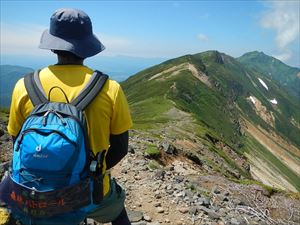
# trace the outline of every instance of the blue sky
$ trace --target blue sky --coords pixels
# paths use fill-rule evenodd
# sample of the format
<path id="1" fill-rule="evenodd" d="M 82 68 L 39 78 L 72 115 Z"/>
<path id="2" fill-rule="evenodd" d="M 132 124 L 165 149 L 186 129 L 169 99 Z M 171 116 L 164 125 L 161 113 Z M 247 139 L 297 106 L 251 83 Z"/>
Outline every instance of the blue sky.
<path id="1" fill-rule="evenodd" d="M 131 56 L 137 58 L 150 59 L 154 62 L 187 54 L 191 54 L 213 49 L 237 57 L 247 52 L 256 50 L 262 51 L 279 59 L 290 65 L 300 67 L 299 58 L 299 1 L 210 1 L 12 1 L 1 0 L 1 39 L 0 44 L 1 64 L 10 62 L 14 59 L 26 58 L 28 60 L 48 60 L 54 56 L 48 50 L 41 50 L 37 48 L 42 31 L 48 28 L 50 16 L 56 9 L 65 7 L 78 8 L 86 12 L 92 19 L 94 31 L 106 47 L 105 52 L 88 62 L 95 63 L 95 60 L 101 61 L 101 57 Z"/>

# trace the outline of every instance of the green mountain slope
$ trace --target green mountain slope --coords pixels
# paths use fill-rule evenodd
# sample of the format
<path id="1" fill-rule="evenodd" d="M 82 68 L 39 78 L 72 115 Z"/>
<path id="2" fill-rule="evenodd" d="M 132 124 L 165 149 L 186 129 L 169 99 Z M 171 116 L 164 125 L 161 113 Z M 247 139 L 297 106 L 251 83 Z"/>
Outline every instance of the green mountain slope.
<path id="1" fill-rule="evenodd" d="M 277 59 L 273 57 L 266 55 L 262 52 L 253 51 L 255 52 L 249 52 L 236 59 L 244 65 L 261 73 L 269 77 L 273 80 L 277 81 L 283 86 L 287 87 L 291 94 L 292 94 L 300 99 L 300 68 L 291 67 L 283 63 Z"/>
<path id="2" fill-rule="evenodd" d="M 299 191 L 300 186 L 298 169 L 288 167 L 286 162 L 282 162 L 278 152 L 269 152 L 272 150 L 262 137 L 266 138 L 270 141 L 271 137 L 265 137 L 263 132 L 259 134 L 260 130 L 274 134 L 276 138 L 271 139 L 277 144 L 279 138 L 291 144 L 296 150 L 287 150 L 281 146 L 277 151 L 283 151 L 288 155 L 286 160 L 293 158 L 295 165 L 300 162 L 300 142 L 299 138 L 300 134 L 300 107 L 296 98 L 292 96 L 283 88 L 279 81 L 273 80 L 268 76 L 242 64 L 231 56 L 215 51 L 209 51 L 198 54 L 185 56 L 167 61 L 163 63 L 140 72 L 122 83 L 130 104 L 136 128 L 141 129 L 158 131 L 167 127 L 173 131 L 174 138 L 181 139 L 183 134 L 185 138 L 198 137 L 210 148 L 222 154 L 216 147 L 215 143 L 221 142 L 233 149 L 239 154 L 246 154 L 252 159 L 258 156 L 264 159 L 267 165 L 277 171 L 294 187 Z M 175 109 L 187 114 L 172 113 Z M 254 127 L 248 131 L 246 123 Z M 229 159 L 230 163 L 235 164 Z"/>
<path id="3" fill-rule="evenodd" d="M 12 92 L 15 84 L 21 77 L 28 73 L 33 71 L 33 69 L 19 66 L 5 65 L 0 65 L 0 107 L 7 107 L 10 105 L 11 97 Z"/>

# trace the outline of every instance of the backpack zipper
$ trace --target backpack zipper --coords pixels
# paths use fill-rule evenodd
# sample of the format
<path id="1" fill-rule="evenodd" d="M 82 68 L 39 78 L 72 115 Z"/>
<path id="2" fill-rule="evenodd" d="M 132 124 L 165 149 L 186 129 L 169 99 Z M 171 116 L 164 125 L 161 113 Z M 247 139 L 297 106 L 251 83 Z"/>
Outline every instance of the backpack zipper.
<path id="1" fill-rule="evenodd" d="M 50 132 L 44 132 L 39 129 L 35 128 L 30 128 L 22 132 L 20 137 L 17 142 L 16 152 L 17 151 L 18 153 L 20 145 L 25 135 L 26 134 L 31 132 L 35 132 L 41 135 L 45 135 L 53 133 L 55 133 L 59 135 L 70 143 L 76 147 L 77 144 L 69 138 L 63 133 L 59 131 L 55 130 L 51 130 Z"/>
<path id="2" fill-rule="evenodd" d="M 43 126 L 46 126 L 47 122 L 47 118 L 50 113 L 52 113 L 56 115 L 61 121 L 64 126 L 68 125 L 67 124 L 62 115 L 57 112 L 57 111 L 51 109 L 47 111 L 43 116 Z"/>
<path id="3" fill-rule="evenodd" d="M 85 130 L 83 126 L 81 121 L 75 116 L 65 113 L 57 112 L 56 110 L 56 113 L 60 116 L 58 117 L 64 120 L 65 124 L 67 124 L 67 122 L 66 122 L 64 117 L 71 118 L 77 122 L 81 128 L 84 133 L 85 131 Z M 38 113 L 34 113 L 30 115 L 29 115 L 27 119 L 30 117 L 37 116 L 42 113 L 40 112 Z M 49 110 L 47 111 L 46 112 L 46 113 L 42 112 L 44 113 L 44 117 L 47 112 L 51 110 Z M 54 111 L 53 109 L 52 111 Z"/>

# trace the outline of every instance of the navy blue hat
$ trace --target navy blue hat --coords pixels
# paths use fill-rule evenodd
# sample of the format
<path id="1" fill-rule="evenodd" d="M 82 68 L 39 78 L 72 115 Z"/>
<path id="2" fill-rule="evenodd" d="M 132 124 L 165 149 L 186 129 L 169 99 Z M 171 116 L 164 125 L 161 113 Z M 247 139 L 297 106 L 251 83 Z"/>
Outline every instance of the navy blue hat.
<path id="1" fill-rule="evenodd" d="M 85 58 L 93 56 L 104 50 L 105 48 L 104 46 L 93 33 L 92 28 L 92 24 L 90 19 L 88 15 L 82 11 L 77 9 L 58 9 L 52 16 L 50 20 L 50 29 L 45 30 L 42 35 L 40 42 L 39 48 L 43 49 L 58 50 L 68 51 L 73 53 L 81 58 Z"/>

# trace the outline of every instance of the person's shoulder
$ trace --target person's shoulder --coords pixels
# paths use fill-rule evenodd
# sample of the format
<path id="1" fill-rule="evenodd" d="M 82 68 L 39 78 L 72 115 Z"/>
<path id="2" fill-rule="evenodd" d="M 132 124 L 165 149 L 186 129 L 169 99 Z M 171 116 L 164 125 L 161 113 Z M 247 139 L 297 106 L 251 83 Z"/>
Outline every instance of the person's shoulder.
<path id="1" fill-rule="evenodd" d="M 109 78 L 106 82 L 106 85 L 105 85 L 107 89 L 107 91 L 111 93 L 112 95 L 116 95 L 120 90 L 121 89 L 121 85 L 115 80 Z"/>
<path id="2" fill-rule="evenodd" d="M 22 91 L 20 90 L 25 90 L 24 77 L 21 78 L 16 82 L 15 86 L 15 90 Z"/>
<path id="3" fill-rule="evenodd" d="M 107 81 L 110 87 L 117 88 L 121 87 L 120 86 L 120 85 L 117 81 L 110 78 L 107 80 Z"/>
<path id="4" fill-rule="evenodd" d="M 49 65 L 49 66 L 39 69 L 39 76 L 42 74 L 46 74 L 51 73 L 51 69 L 55 66 L 51 65 Z"/>

